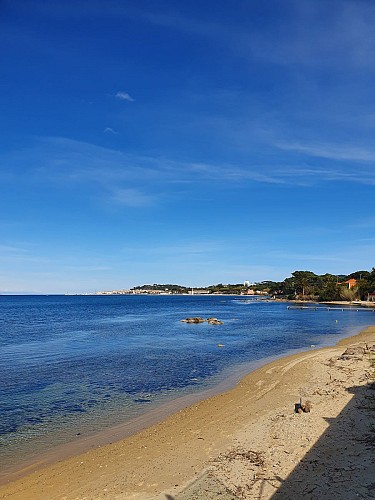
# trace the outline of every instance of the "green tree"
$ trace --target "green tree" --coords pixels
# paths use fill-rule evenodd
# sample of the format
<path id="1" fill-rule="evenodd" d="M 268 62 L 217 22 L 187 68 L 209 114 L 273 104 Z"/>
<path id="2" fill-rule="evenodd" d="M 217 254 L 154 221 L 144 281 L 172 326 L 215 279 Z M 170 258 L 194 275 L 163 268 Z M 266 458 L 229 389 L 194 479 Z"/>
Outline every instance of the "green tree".
<path id="1" fill-rule="evenodd" d="M 341 287 L 340 294 L 343 299 L 348 301 L 351 302 L 359 298 L 358 287 L 346 288 L 348 287 Z"/>
<path id="2" fill-rule="evenodd" d="M 295 295 L 302 295 L 302 298 L 304 298 L 308 295 L 315 295 L 319 288 L 319 277 L 314 273 L 310 271 L 296 271 L 292 273 L 292 277 L 286 280 L 295 290 Z"/>
<path id="3" fill-rule="evenodd" d="M 341 296 L 340 295 L 340 286 L 338 285 L 338 281 L 337 276 L 327 273 L 319 277 L 319 281 L 320 281 L 318 293 L 320 301 L 333 301 L 340 300 Z"/>
<path id="4" fill-rule="evenodd" d="M 361 300 L 366 300 L 368 295 L 368 293 L 374 293 L 375 291 L 375 268 L 372 268 L 371 272 L 367 272 L 363 276 L 363 272 L 361 272 L 362 275 L 360 280 L 358 282 L 358 289 Z"/>
<path id="5" fill-rule="evenodd" d="M 346 276 L 346 280 L 353 279 L 359 280 L 366 279 L 370 276 L 370 272 L 368 271 L 356 271 Z"/>

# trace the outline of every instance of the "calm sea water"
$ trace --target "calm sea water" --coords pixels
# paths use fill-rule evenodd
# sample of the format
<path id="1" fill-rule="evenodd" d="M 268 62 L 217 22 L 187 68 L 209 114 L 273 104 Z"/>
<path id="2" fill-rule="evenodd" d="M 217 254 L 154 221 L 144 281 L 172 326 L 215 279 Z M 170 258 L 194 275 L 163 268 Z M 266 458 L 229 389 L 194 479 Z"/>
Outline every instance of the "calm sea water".
<path id="1" fill-rule="evenodd" d="M 287 310 L 287 304 L 247 300 L 242 297 L 204 296 L 0 296 L 0 447 L 1 453 L 0 466 L 7 467 L 32 450 L 35 454 L 55 445 L 71 441 L 77 435 L 85 435 L 133 418 L 164 402 L 220 383 L 230 370 L 242 364 L 297 350 L 336 343 L 338 336 L 347 336 L 375 323 L 375 313 L 368 311 L 359 312 Z M 225 323 L 219 327 L 206 324 L 184 324 L 179 321 L 189 316 L 216 317 Z"/>

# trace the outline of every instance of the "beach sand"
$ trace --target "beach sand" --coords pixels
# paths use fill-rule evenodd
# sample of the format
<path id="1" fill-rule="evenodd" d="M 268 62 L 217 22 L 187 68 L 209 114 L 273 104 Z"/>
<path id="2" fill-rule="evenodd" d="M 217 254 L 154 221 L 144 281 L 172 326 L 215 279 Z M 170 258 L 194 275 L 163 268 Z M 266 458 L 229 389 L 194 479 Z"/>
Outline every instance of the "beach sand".
<path id="1" fill-rule="evenodd" d="M 191 500 L 219 498 L 223 500 L 243 498 L 256 499 L 281 498 L 336 499 L 375 498 L 375 388 L 374 381 L 375 339 L 375 327 L 370 327 L 359 335 L 343 340 L 335 346 L 292 355 L 272 362 L 247 375 L 235 388 L 195 404 L 132 436 L 42 468 L 0 487 L 0 498 L 29 500 L 80 499 Z M 295 403 L 310 400 L 312 407 L 309 413 L 295 413 Z M 347 348 L 356 347 L 343 356 Z"/>

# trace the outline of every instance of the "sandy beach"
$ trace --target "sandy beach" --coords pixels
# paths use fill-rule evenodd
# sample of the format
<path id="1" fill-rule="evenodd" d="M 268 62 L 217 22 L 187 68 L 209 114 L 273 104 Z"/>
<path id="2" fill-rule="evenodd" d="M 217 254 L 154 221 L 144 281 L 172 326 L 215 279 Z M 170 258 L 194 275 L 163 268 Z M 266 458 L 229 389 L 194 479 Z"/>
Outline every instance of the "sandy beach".
<path id="1" fill-rule="evenodd" d="M 247 375 L 235 388 L 195 404 L 132 436 L 42 468 L 0 487 L 0 498 L 25 500 L 82 499 L 190 500 L 219 498 L 223 499 L 314 498 L 346 499 L 375 497 L 375 393 L 374 389 L 375 327 L 370 327 L 358 335 L 343 340 L 335 346 L 292 355 L 272 362 Z M 295 407 L 301 401 L 311 403 L 311 412 L 295 413 Z"/>

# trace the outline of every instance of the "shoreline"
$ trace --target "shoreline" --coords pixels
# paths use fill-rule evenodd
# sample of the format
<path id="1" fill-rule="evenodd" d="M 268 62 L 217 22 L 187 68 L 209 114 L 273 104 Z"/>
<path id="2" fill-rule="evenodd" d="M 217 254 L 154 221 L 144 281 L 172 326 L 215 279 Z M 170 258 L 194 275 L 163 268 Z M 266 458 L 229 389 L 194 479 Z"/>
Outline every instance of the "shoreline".
<path id="1" fill-rule="evenodd" d="M 298 402 L 298 384 L 309 380 L 309 373 L 300 374 L 294 382 L 289 379 L 296 366 L 311 363 L 322 356 L 338 354 L 346 346 L 375 340 L 375 327 L 371 326 L 354 336 L 342 338 L 336 345 L 302 352 L 278 358 L 257 368 L 240 379 L 234 387 L 222 393 L 223 384 L 193 396 L 195 400 L 189 401 L 191 395 L 183 398 L 183 406 L 179 408 L 157 408 L 141 424 L 141 430 L 129 433 L 128 438 L 123 436 L 124 424 L 111 429 L 113 443 L 107 444 L 98 435 L 88 438 L 96 443 L 95 449 L 82 453 L 73 445 L 78 454 L 67 453 L 70 458 L 65 458 L 60 449 L 51 453 L 50 462 L 38 462 L 14 474 L 11 482 L 2 482 L 0 489 L 0 498 L 67 498 L 129 498 L 139 499 L 154 498 L 163 491 L 167 490 L 173 494 L 183 491 L 189 483 L 201 475 L 208 462 L 227 450 L 233 441 L 233 437 L 243 428 L 261 421 L 271 409 L 275 410 L 287 400 Z M 280 392 L 281 385 L 284 389 Z"/>
<path id="2" fill-rule="evenodd" d="M 23 477 L 40 469 L 85 453 L 93 449 L 99 448 L 127 438 L 159 423 L 178 412 L 195 404 L 232 389 L 239 383 L 241 379 L 257 369 L 279 358 L 278 356 L 271 356 L 260 360 L 238 365 L 239 372 L 228 368 L 228 377 L 217 384 L 207 388 L 180 396 L 157 406 L 138 416 L 99 431 L 95 431 L 79 438 L 65 443 L 56 445 L 46 451 L 38 452 L 33 458 L 23 460 L 21 466 L 7 468 L 6 472 L 0 471 L 0 487 Z"/>
<path id="3" fill-rule="evenodd" d="M 226 368 L 218 382 L 203 388 L 195 392 L 188 393 L 162 403 L 140 415 L 116 424 L 101 430 L 97 430 L 63 443 L 54 445 L 48 449 L 28 455 L 15 466 L 7 465 L 0 472 L 0 487 L 41 469 L 61 461 L 66 460 L 93 450 L 127 438 L 163 421 L 174 414 L 195 404 L 231 390 L 237 386 L 242 380 L 264 366 L 278 360 L 332 346 L 345 339 L 360 334 L 362 330 L 360 326 L 348 334 L 333 334 L 319 347 L 313 346 L 288 350 L 278 355 L 272 355 L 256 360 L 246 362 Z"/>
<path id="4" fill-rule="evenodd" d="M 314 347 L 302 349 L 291 349 L 280 355 L 274 355 L 230 367 L 223 372 L 223 379 L 211 386 L 178 397 L 158 405 L 145 413 L 99 431 L 95 431 L 86 435 L 65 443 L 56 445 L 47 450 L 39 452 L 26 458 L 16 466 L 9 466 L 4 470 L 0 472 L 0 487 L 15 481 L 46 467 L 91 451 L 92 450 L 125 439 L 162 422 L 169 417 L 200 402 L 229 391 L 236 387 L 246 377 L 260 368 L 280 359 L 299 354 L 312 351 Z"/>

